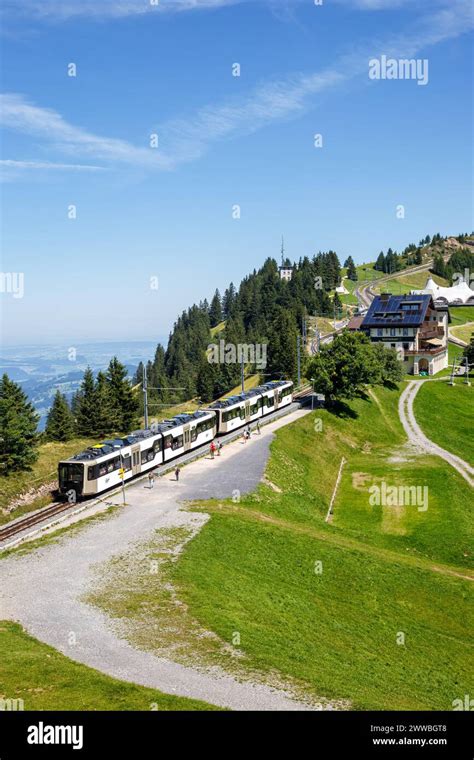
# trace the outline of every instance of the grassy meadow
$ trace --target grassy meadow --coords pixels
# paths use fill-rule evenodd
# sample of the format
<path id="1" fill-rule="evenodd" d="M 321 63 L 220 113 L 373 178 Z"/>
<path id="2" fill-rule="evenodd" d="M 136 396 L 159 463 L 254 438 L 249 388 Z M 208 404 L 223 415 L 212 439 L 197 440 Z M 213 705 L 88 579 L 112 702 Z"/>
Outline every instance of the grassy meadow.
<path id="1" fill-rule="evenodd" d="M 470 675 L 468 665 L 473 646 L 468 634 L 472 623 L 472 523 L 469 504 L 471 494 L 465 481 L 439 459 L 418 454 L 408 447 L 396 412 L 400 389 L 381 389 L 329 411 L 319 410 L 276 432 L 265 478 L 256 491 L 235 503 L 230 500 L 201 502 L 191 508 L 209 513 L 211 518 L 194 538 L 184 543 L 178 561 L 152 543 L 141 556 L 119 557 L 91 599 L 124 625 L 124 632 L 136 645 L 198 665 L 227 663 L 227 668 L 243 676 L 257 673 L 272 683 L 279 679 L 307 694 L 359 709 L 451 709 L 452 701 L 468 691 Z M 384 480 L 390 485 L 428 485 L 428 509 L 420 512 L 416 506 L 370 507 L 368 488 Z M 330 523 L 325 520 L 342 456 L 346 460 Z M 144 575 L 145 559 L 159 558 L 162 575 L 157 579 Z"/>

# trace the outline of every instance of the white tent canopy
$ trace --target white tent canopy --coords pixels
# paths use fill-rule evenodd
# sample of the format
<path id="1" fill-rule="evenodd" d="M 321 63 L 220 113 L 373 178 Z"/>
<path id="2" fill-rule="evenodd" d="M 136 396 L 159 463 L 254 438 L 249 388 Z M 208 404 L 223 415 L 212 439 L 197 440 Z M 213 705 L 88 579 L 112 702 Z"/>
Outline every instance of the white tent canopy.
<path id="1" fill-rule="evenodd" d="M 458 303 L 474 305 L 474 292 L 464 280 L 460 279 L 458 283 L 451 287 L 443 287 L 436 284 L 432 277 L 429 277 L 423 290 L 413 290 L 412 293 L 417 294 L 431 294 L 434 301 L 443 300 L 449 304 Z"/>

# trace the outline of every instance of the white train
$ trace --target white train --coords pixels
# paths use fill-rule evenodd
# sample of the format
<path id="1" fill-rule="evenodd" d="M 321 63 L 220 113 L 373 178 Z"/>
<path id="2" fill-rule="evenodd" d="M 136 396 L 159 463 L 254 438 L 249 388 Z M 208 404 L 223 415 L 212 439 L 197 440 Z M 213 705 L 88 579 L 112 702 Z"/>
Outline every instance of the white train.
<path id="1" fill-rule="evenodd" d="M 226 434 L 249 424 L 281 407 L 291 404 L 293 399 L 293 383 L 289 381 L 273 381 L 251 390 L 213 403 L 207 408 L 191 414 L 181 414 L 157 424 L 153 424 L 149 430 L 138 430 L 124 437 L 102 442 L 58 464 L 59 493 L 74 501 L 78 498 L 95 496 L 122 483 L 122 472 L 125 481 L 211 442 L 216 436 Z"/>

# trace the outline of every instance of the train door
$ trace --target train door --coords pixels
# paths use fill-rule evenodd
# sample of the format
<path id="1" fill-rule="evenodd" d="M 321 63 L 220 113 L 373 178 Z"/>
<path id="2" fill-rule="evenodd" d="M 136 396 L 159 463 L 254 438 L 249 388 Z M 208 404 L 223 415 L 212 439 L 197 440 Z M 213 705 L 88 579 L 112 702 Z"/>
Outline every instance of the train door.
<path id="1" fill-rule="evenodd" d="M 250 400 L 247 400 L 245 403 L 245 419 L 247 423 L 250 419 Z"/>
<path id="2" fill-rule="evenodd" d="M 184 450 L 185 452 L 190 450 L 191 446 L 191 432 L 190 425 L 188 424 L 183 426 L 183 440 Z"/>
<path id="3" fill-rule="evenodd" d="M 278 390 L 274 390 L 274 408 L 278 410 L 279 404 Z"/>
<path id="4" fill-rule="evenodd" d="M 132 446 L 131 450 L 132 464 L 132 475 L 137 475 L 140 471 L 140 445 L 135 445 L 137 446 Z"/>

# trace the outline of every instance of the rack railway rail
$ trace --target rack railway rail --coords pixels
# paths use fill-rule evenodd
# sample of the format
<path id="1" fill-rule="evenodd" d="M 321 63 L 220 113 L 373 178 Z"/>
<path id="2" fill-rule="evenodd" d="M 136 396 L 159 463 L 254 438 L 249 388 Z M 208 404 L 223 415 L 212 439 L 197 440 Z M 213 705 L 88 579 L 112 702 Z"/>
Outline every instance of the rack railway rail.
<path id="1" fill-rule="evenodd" d="M 60 516 L 65 518 L 102 502 L 106 503 L 116 494 L 120 492 L 120 488 L 114 488 L 97 498 L 71 503 L 66 501 L 56 502 L 8 523 L 0 528 L 0 551 L 15 545 L 31 534 L 26 532 L 37 527 L 35 533 L 48 528 L 55 524 L 54 518 Z M 284 414 L 294 411 L 298 406 L 302 406 L 309 402 L 313 394 L 312 385 L 308 384 L 299 388 L 293 395 L 294 402 L 289 406 L 268 416 L 262 423 L 266 424 L 273 421 Z M 184 464 L 205 455 L 208 447 L 204 447 L 192 453 L 192 456 L 177 457 L 174 461 L 156 468 L 157 471 L 165 472 L 178 464 Z M 241 436 L 242 430 L 227 434 L 222 439 L 223 443 L 227 443 Z M 142 475 L 130 482 L 134 483 L 147 477 Z M 8 540 L 18 538 L 13 544 L 4 545 Z"/>

